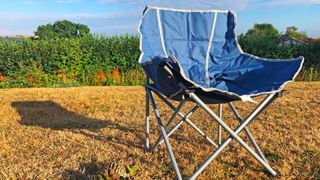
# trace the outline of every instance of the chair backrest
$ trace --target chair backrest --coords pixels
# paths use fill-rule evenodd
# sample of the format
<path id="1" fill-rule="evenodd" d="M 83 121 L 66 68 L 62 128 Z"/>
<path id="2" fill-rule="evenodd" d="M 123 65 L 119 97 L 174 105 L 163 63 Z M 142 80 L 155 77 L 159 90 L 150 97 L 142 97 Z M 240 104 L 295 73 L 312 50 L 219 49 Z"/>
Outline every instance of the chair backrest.
<path id="1" fill-rule="evenodd" d="M 182 66 L 196 64 L 206 66 L 209 60 L 210 62 L 227 57 L 236 57 L 243 52 L 242 51 L 238 44 L 235 32 L 235 15 L 232 11 L 218 10 L 209 10 L 197 11 L 170 9 L 155 7 L 147 7 L 140 23 L 139 30 L 141 37 L 140 47 L 142 52 L 139 61 L 142 64 L 146 63 L 156 56 L 160 56 L 167 57 L 171 55 L 175 55 Z"/>

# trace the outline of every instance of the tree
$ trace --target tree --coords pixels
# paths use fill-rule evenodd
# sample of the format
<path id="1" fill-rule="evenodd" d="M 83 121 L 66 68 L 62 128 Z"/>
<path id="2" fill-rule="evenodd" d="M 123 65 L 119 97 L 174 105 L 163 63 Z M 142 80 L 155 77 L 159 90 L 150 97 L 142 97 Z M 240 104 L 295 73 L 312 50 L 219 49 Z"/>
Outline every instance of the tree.
<path id="1" fill-rule="evenodd" d="M 287 39 L 294 38 L 300 39 L 302 40 L 308 37 L 307 33 L 303 31 L 298 31 L 298 28 L 294 26 L 290 26 L 292 27 L 287 27 L 285 34 L 285 36 Z"/>
<path id="2" fill-rule="evenodd" d="M 39 37 L 40 39 L 44 39 L 63 38 L 69 38 L 82 37 L 90 34 L 90 30 L 87 25 L 75 23 L 71 22 L 67 20 L 63 20 L 61 21 L 57 21 L 53 24 L 48 23 L 50 24 L 42 25 L 38 26 L 37 31 L 36 29 L 35 35 Z"/>
<path id="3" fill-rule="evenodd" d="M 248 30 L 246 34 L 244 34 L 240 35 L 239 40 L 240 43 L 243 49 L 248 52 L 254 54 L 261 56 L 268 57 L 273 57 L 272 53 L 276 51 L 280 42 L 280 39 L 281 35 L 277 29 L 271 24 L 263 23 L 265 24 L 255 24 L 253 28 Z"/>

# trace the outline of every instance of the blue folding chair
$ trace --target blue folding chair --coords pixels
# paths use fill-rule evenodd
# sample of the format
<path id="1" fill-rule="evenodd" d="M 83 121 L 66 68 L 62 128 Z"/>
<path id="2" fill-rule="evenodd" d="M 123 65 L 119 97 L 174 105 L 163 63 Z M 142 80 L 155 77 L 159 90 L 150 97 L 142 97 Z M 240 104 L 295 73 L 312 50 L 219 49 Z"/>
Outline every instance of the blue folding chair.
<path id="1" fill-rule="evenodd" d="M 141 55 L 139 61 L 146 73 L 147 81 L 145 85 L 146 93 L 146 151 L 154 151 L 163 141 L 165 145 L 178 179 L 183 179 L 173 153 L 168 139 L 179 126 L 184 123 L 188 124 L 211 144 L 217 148 L 189 178 L 194 180 L 205 168 L 234 139 L 273 175 L 278 175 L 271 167 L 246 126 L 276 99 L 282 95 L 284 85 L 288 82 L 293 81 L 301 69 L 304 59 L 303 57 L 285 60 L 273 60 L 257 57 L 243 52 L 238 43 L 235 31 L 236 25 L 236 17 L 234 12 L 222 10 L 207 10 L 199 11 L 172 9 L 148 6 L 145 10 L 139 26 Z M 219 124 L 217 143 L 211 139 L 190 120 L 190 116 L 201 107 Z M 252 112 L 244 119 L 240 116 L 232 102 L 234 101 L 253 102 L 252 97 L 267 95 Z M 151 149 L 149 143 L 149 107 L 150 102 L 162 134 Z M 239 126 L 233 131 L 222 119 L 222 103 L 227 104 L 240 122 Z M 174 112 L 170 117 L 166 125 L 164 125 L 158 111 L 156 103 L 153 97 L 153 93 L 166 103 Z M 188 100 L 196 105 L 186 114 L 179 112 Z M 253 146 L 254 150 L 249 147 L 239 135 L 241 131 L 245 132 Z M 218 104 L 219 113 L 215 114 L 206 104 Z M 167 129 L 178 115 L 182 118 L 171 129 Z M 223 142 L 221 135 L 222 128 L 230 135 Z M 168 99 L 180 101 L 177 107 L 170 103 Z"/>

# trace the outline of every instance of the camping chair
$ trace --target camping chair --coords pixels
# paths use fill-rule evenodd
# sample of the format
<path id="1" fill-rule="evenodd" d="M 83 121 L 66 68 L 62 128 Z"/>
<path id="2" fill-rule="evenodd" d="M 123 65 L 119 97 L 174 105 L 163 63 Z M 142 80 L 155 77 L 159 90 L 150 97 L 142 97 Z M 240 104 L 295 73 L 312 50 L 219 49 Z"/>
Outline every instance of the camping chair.
<path id="1" fill-rule="evenodd" d="M 194 130 L 204 137 L 206 141 L 217 149 L 199 166 L 190 179 L 195 179 L 222 151 L 232 140 L 236 141 L 270 172 L 274 176 L 278 175 L 272 168 L 257 144 L 247 126 L 251 122 L 276 99 L 282 95 L 284 85 L 288 82 L 293 81 L 301 69 L 304 59 L 303 57 L 285 60 L 272 60 L 257 57 L 243 52 L 239 46 L 235 32 L 236 24 L 236 17 L 234 12 L 221 10 L 209 10 L 197 11 L 173 9 L 154 7 L 147 7 L 144 12 L 139 26 L 141 55 L 139 61 L 146 73 L 147 80 L 145 85 L 146 95 L 146 151 L 154 151 L 163 141 L 178 179 L 183 179 L 173 153 L 168 139 L 179 126 L 184 123 L 191 126 Z M 210 138 L 190 120 L 190 116 L 201 107 L 215 121 L 219 123 L 217 143 Z M 254 102 L 252 97 L 266 96 L 248 116 L 244 119 L 240 116 L 232 102 L 236 101 L 249 102 Z M 154 146 L 151 148 L 149 142 L 149 106 L 150 102 L 153 109 L 161 134 Z M 228 105 L 235 116 L 241 123 L 234 131 L 222 119 L 222 107 L 224 103 Z M 164 124 L 159 114 L 153 94 L 157 96 L 174 111 L 168 120 L 167 124 Z M 180 111 L 187 101 L 193 102 L 195 105 L 188 113 L 184 114 Z M 239 135 L 244 130 L 254 148 L 254 151 Z M 219 108 L 219 114 L 214 113 L 206 104 L 217 104 Z M 167 129 L 178 115 L 182 118 L 171 129 Z M 222 128 L 230 135 L 222 142 L 221 135 Z M 180 103 L 175 107 L 168 99 L 178 101 Z"/>

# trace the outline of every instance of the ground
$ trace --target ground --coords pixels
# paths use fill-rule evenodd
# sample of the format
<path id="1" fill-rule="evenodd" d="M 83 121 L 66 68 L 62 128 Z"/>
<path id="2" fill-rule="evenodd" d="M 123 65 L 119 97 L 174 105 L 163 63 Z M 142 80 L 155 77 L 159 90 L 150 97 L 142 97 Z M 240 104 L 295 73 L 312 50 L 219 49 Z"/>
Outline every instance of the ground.
<path id="1" fill-rule="evenodd" d="M 0 178 L 37 179 L 51 178 L 58 179 L 93 179 L 106 176 L 107 172 L 112 173 L 111 165 L 116 167 L 114 178 L 120 175 L 138 179 L 170 179 L 175 177 L 167 154 L 163 145 L 154 153 L 144 153 L 145 93 L 143 87 L 81 87 L 74 88 L 0 89 Z M 320 82 L 313 83 L 293 83 L 286 86 L 286 93 L 273 104 L 253 122 L 248 127 L 265 153 L 271 165 L 279 174 L 278 179 L 294 179 L 309 178 L 320 179 Z M 241 179 L 272 178 L 259 163 L 258 163 L 243 149 L 236 142 L 232 142 L 215 161 L 213 161 L 198 179 L 228 179 L 236 177 Z M 189 176 L 202 161 L 213 151 L 213 147 L 208 144 L 188 126 L 183 124 L 170 140 L 182 173 L 184 177 Z M 217 124 L 210 122 L 209 117 L 200 110 L 189 118 L 205 130 L 208 134 L 216 139 Z M 228 107 L 224 104 L 224 120 L 235 129 L 237 123 L 228 111 Z M 235 103 L 244 117 L 255 105 L 251 103 L 244 106 L 240 102 Z M 151 117 L 151 141 L 154 142 L 158 133 L 155 118 Z M 171 111 L 161 102 L 159 108 L 164 119 L 167 119 Z M 125 173 L 125 165 L 138 170 L 135 172 Z M 217 106 L 209 106 L 216 111 Z M 192 107 L 190 102 L 187 107 Z M 242 132 L 241 136 L 246 137 Z"/>

